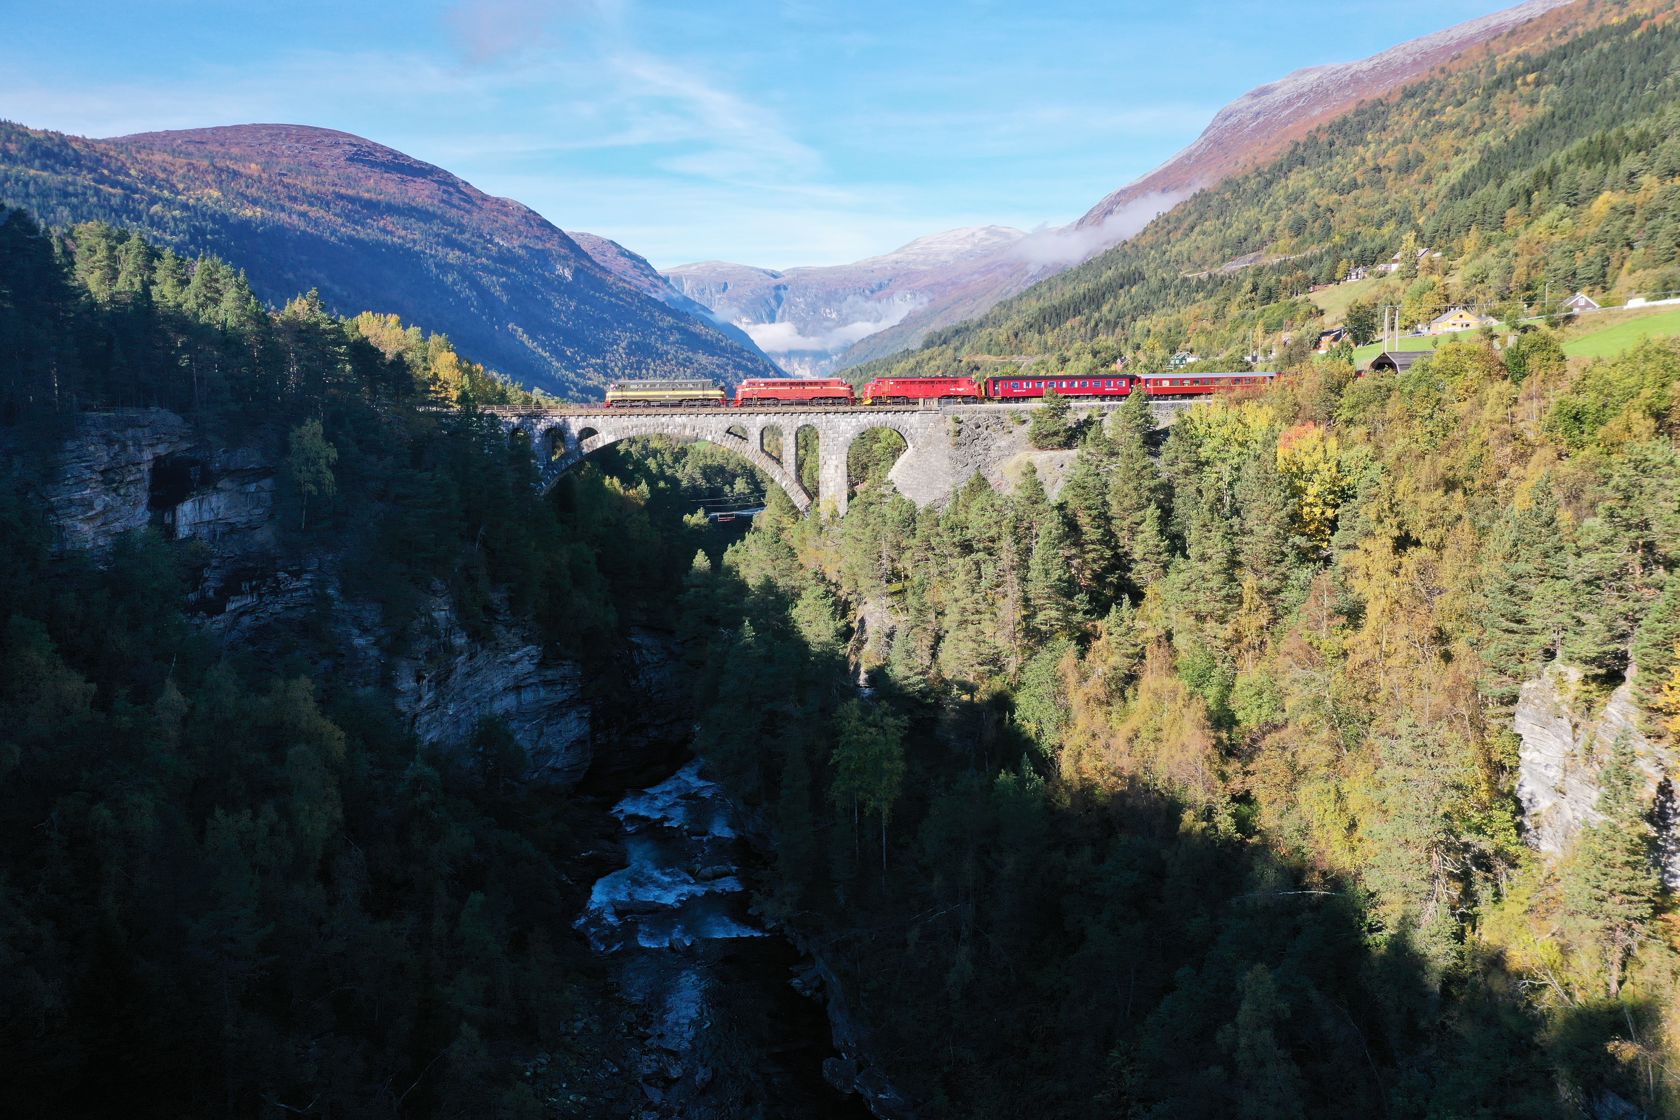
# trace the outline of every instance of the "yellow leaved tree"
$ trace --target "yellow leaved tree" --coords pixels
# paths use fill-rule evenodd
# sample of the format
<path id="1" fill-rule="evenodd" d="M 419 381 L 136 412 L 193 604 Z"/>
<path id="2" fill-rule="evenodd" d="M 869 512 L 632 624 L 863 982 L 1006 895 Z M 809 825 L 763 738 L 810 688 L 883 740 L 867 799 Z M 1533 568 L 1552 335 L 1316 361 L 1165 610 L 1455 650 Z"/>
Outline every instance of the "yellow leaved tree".
<path id="1" fill-rule="evenodd" d="M 1675 663 L 1668 678 L 1662 683 L 1661 690 L 1657 703 L 1658 709 L 1667 716 L 1664 726 L 1669 735 L 1680 741 L 1680 641 L 1675 645 Z"/>
<path id="2" fill-rule="evenodd" d="M 1320 550 L 1328 548 L 1341 506 L 1352 495 L 1353 479 L 1345 466 L 1339 439 L 1314 422 L 1291 427 L 1278 441 L 1277 466 L 1289 486 L 1296 509 L 1297 532 Z"/>

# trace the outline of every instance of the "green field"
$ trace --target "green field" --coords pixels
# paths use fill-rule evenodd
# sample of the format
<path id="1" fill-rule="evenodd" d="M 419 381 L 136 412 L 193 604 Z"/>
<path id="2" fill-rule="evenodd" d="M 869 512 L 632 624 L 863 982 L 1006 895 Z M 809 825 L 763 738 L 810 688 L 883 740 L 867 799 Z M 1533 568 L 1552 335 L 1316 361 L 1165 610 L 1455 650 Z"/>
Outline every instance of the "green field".
<path id="1" fill-rule="evenodd" d="M 1481 337 L 1481 328 L 1467 331 L 1455 332 L 1438 335 L 1404 335 L 1398 339 L 1395 349 L 1399 351 L 1433 350 L 1448 340 Z M 1381 341 L 1356 348 L 1354 352 L 1354 360 L 1356 367 L 1364 365 L 1383 351 L 1384 347 Z"/>
<path id="2" fill-rule="evenodd" d="M 1669 337 L 1680 335 L 1680 307 L 1620 322 L 1581 334 L 1564 342 L 1564 351 L 1572 357 L 1596 358 L 1609 356 L 1627 350 L 1646 337 Z"/>
<path id="3" fill-rule="evenodd" d="M 1381 277 L 1371 277 L 1364 280 L 1339 284 L 1311 293 L 1309 297 L 1323 312 L 1326 324 L 1335 324 L 1343 321 L 1350 304 L 1362 298 L 1367 298 L 1385 278 Z"/>

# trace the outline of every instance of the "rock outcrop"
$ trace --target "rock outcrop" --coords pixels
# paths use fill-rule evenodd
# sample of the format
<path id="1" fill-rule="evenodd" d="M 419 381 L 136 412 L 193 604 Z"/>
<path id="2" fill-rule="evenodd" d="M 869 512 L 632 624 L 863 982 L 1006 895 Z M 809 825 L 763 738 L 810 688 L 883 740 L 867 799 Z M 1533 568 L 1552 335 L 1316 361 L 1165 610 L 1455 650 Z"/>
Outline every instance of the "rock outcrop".
<path id="1" fill-rule="evenodd" d="M 185 452 L 196 444 L 190 427 L 182 417 L 162 409 L 140 409 L 82 415 L 74 434 L 64 444 L 60 462 L 44 492 L 57 534 L 56 549 L 104 554 L 120 534 L 147 526 L 154 520 L 150 502 L 152 465 L 164 457 Z"/>
<path id="2" fill-rule="evenodd" d="M 273 550 L 275 469 L 260 452 L 249 448 L 224 448 L 204 443 L 183 417 L 160 408 L 81 414 L 75 432 L 66 440 L 45 492 L 60 550 L 106 554 L 120 534 L 151 526 L 176 539 L 204 541 L 210 561 L 201 593 L 212 593 L 229 571 Z"/>
<path id="3" fill-rule="evenodd" d="M 446 600 L 438 600 L 425 623 L 426 641 L 391 666 L 396 702 L 421 742 L 466 745 L 482 718 L 500 717 L 530 760 L 526 780 L 569 789 L 580 780 L 592 761 L 590 705 L 584 691 L 582 670 L 575 662 L 546 658 L 541 648 L 501 626 L 490 640 L 475 641 L 460 626 Z"/>
<path id="4" fill-rule="evenodd" d="M 275 515 L 275 466 L 258 449 L 217 447 L 203 442 L 183 417 L 163 409 L 84 414 L 65 443 L 45 490 L 59 550 L 107 554 L 120 534 L 150 526 L 176 539 L 202 542 L 205 564 L 190 598 L 200 622 L 224 644 L 258 648 L 266 636 L 314 611 L 329 621 L 337 645 L 330 671 L 358 686 L 387 689 L 418 739 L 427 744 L 464 745 L 484 716 L 502 717 L 530 760 L 528 780 L 561 787 L 576 785 L 591 764 L 592 699 L 586 694 L 583 669 L 576 661 L 553 658 L 514 625 L 500 625 L 484 640 L 468 635 L 441 592 L 416 630 L 401 644 L 386 632 L 376 607 L 344 597 L 329 557 L 282 566 L 277 550 Z M 650 633 L 632 640 L 628 654 L 634 687 L 646 676 L 650 696 L 667 696 L 676 686 L 660 674 L 668 653 Z M 659 702 L 644 706 L 641 721 L 652 729 Z M 406 650 L 393 659 L 387 651 L 399 643 Z"/>
<path id="5" fill-rule="evenodd" d="M 1671 810 L 1672 778 L 1677 773 L 1676 758 L 1642 732 L 1631 682 L 1622 683 L 1600 706 L 1583 699 L 1583 673 L 1574 667 L 1553 664 L 1540 677 L 1523 685 L 1512 725 L 1522 741 L 1517 789 L 1529 841 L 1544 856 L 1555 859 L 1567 852 L 1581 829 L 1603 819 L 1596 806 L 1600 791 L 1600 773 L 1614 745 L 1625 738 L 1646 778 L 1646 795 L 1652 804 L 1665 880 L 1672 887 L 1680 887 L 1680 840 L 1675 836 Z"/>

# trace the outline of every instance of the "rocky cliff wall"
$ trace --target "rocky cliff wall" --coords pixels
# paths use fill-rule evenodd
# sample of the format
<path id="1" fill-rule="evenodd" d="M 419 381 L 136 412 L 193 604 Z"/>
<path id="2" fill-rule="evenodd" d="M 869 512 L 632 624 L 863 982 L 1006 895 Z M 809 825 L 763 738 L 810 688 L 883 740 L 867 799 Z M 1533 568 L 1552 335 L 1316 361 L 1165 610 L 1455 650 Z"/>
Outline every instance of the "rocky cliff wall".
<path id="1" fill-rule="evenodd" d="M 44 491 L 56 530 L 55 548 L 60 552 L 83 551 L 104 556 L 121 534 L 150 526 L 175 539 L 203 541 L 208 562 L 194 592 L 195 600 L 226 595 L 225 585 L 250 569 L 273 567 L 276 468 L 254 448 L 226 447 L 203 440 L 183 417 L 159 408 L 83 414 L 52 470 Z"/>
<path id="2" fill-rule="evenodd" d="M 187 421 L 175 414 L 158 408 L 83 415 L 73 436 L 67 440 L 44 493 L 58 534 L 54 545 L 61 551 L 106 552 L 120 534 L 151 525 L 150 490 L 153 465 L 162 458 L 187 452 L 196 442 Z"/>
<path id="3" fill-rule="evenodd" d="M 1624 683 L 1599 703 L 1583 687 L 1583 673 L 1574 667 L 1553 664 L 1542 676 L 1523 685 L 1512 723 L 1521 741 L 1517 790 L 1530 843 L 1546 857 L 1555 859 L 1567 852 L 1582 828 L 1603 820 L 1595 806 L 1601 789 L 1600 774 L 1616 741 L 1625 738 L 1646 778 L 1646 796 L 1652 807 L 1666 883 L 1680 889 L 1680 841 L 1671 809 L 1672 782 L 1680 773 L 1674 752 L 1656 743 L 1642 732 L 1631 683 Z"/>
<path id="4" fill-rule="evenodd" d="M 440 588 L 422 618 L 402 635 L 388 632 L 376 607 L 344 596 L 331 555 L 284 561 L 278 548 L 275 501 L 276 465 L 254 448 L 221 448 L 202 441 L 185 418 L 154 409 L 84 415 L 54 463 L 45 490 L 59 551 L 107 554 L 120 534 L 149 526 L 177 539 L 202 542 L 206 564 L 191 600 L 199 621 L 225 645 L 260 649 L 272 636 L 308 618 L 325 622 L 333 648 L 319 668 L 354 686 L 385 691 L 421 743 L 461 747 L 486 715 L 503 718 L 530 760 L 529 780 L 567 789 L 593 768 L 608 783 L 658 765 L 688 744 L 686 694 L 675 671 L 677 652 L 668 638 L 653 630 L 635 629 L 621 650 L 604 651 L 605 681 L 589 682 L 579 661 L 551 656 L 530 632 L 504 619 L 486 636 L 468 635 Z"/>
<path id="5" fill-rule="evenodd" d="M 529 763 L 526 779 L 567 789 L 577 784 L 592 763 L 591 704 L 585 694 L 582 669 L 575 661 L 545 658 L 543 650 L 510 627 L 500 626 L 488 640 L 474 640 L 464 631 L 445 597 L 439 596 L 423 624 L 424 637 L 411 653 L 390 663 L 395 702 L 422 743 L 466 745 L 481 719 L 499 716 L 523 748 Z"/>

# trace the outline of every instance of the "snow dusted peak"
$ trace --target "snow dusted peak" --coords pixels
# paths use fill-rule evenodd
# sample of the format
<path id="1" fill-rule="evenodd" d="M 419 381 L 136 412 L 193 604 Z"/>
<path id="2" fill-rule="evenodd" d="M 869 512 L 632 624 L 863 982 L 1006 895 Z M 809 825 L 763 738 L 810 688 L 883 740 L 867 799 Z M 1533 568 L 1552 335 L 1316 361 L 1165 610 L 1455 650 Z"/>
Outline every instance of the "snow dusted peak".
<path id="1" fill-rule="evenodd" d="M 1338 107 L 1348 91 L 1383 91 L 1421 75 L 1448 58 L 1540 16 L 1573 0 L 1528 0 L 1522 4 L 1415 39 L 1359 61 L 1327 64 L 1304 68 L 1249 91 L 1220 110 L 1208 128 L 1209 133 L 1224 132 L 1237 125 L 1248 125 L 1274 117 L 1288 117 L 1329 107 Z"/>
<path id="2" fill-rule="evenodd" d="M 1420 77 L 1466 52 L 1577 0 L 1529 0 L 1520 4 L 1398 45 L 1360 61 L 1325 64 L 1301 69 L 1245 93 L 1222 108 L 1196 140 L 1156 170 L 1104 198 L 1075 224 L 1082 229 L 1102 227 L 1116 214 L 1134 208 L 1139 201 L 1165 192 L 1183 195 L 1214 184 L 1241 169 L 1259 164 L 1314 127 L 1352 108 L 1362 99 L 1379 97 Z"/>
<path id="3" fill-rule="evenodd" d="M 1026 237 L 1025 231 L 997 225 L 985 225 L 959 228 L 918 238 L 889 253 L 859 261 L 854 266 L 890 265 L 913 268 L 933 267 L 983 254 Z"/>

